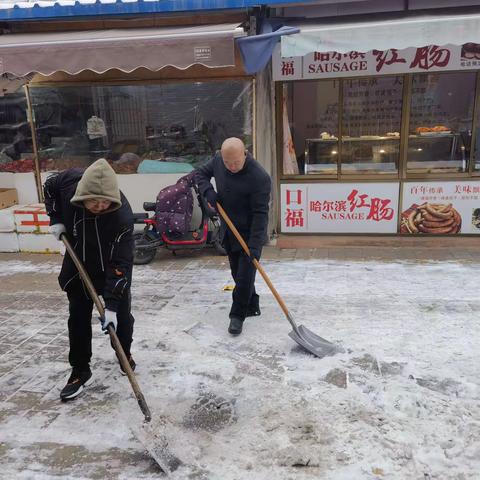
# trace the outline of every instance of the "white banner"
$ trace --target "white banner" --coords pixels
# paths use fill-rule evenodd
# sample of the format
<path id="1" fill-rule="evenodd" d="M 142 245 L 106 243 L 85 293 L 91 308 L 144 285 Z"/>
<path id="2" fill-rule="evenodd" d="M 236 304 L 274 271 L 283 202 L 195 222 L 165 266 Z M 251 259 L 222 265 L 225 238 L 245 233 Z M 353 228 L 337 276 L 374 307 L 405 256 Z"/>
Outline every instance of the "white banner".
<path id="1" fill-rule="evenodd" d="M 399 182 L 392 183 L 339 183 L 281 184 L 281 233 L 397 233 Z"/>
<path id="2" fill-rule="evenodd" d="M 401 233 L 412 234 L 424 233 L 429 234 L 480 234 L 480 181 L 436 182 L 425 182 L 408 182 L 403 185 L 403 193 L 401 223 Z"/>
<path id="3" fill-rule="evenodd" d="M 281 58 L 279 43 L 274 50 L 272 61 L 273 77 L 274 81 L 305 79 L 313 79 L 397 74 L 459 70 L 471 70 L 480 69 L 480 45 L 475 44 L 437 46 L 433 45 L 419 48 L 410 48 L 402 50 L 392 49 L 384 51 L 374 50 L 364 53 L 354 51 L 349 53 L 327 52 L 314 52 L 301 57 Z"/>

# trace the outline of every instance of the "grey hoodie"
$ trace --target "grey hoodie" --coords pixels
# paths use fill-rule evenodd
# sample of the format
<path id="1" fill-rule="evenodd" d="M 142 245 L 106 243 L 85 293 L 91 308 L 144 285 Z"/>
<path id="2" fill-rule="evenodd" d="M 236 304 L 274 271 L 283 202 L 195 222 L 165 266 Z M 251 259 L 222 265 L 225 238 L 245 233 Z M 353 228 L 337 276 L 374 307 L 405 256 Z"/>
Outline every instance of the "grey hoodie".
<path id="1" fill-rule="evenodd" d="M 74 195 L 70 201 L 73 205 L 82 207 L 85 200 L 97 198 L 108 200 L 112 202 L 109 208 L 102 212 L 102 214 L 111 212 L 121 207 L 121 197 L 115 172 L 105 159 L 99 159 L 87 168 L 78 184 Z"/>

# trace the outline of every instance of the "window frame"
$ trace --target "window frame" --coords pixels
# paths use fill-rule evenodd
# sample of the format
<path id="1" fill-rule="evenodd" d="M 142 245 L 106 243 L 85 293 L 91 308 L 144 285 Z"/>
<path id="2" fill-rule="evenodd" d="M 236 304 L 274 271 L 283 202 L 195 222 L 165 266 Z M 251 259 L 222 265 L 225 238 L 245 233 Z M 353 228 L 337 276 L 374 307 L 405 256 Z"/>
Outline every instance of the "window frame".
<path id="1" fill-rule="evenodd" d="M 249 75 L 226 75 L 211 77 L 206 76 L 192 77 L 175 77 L 160 79 L 130 79 L 87 81 L 49 81 L 31 82 L 24 85 L 25 94 L 27 102 L 27 116 L 32 134 L 32 139 L 34 154 L 34 173 L 39 201 L 44 202 L 42 183 L 37 140 L 36 136 L 37 128 L 32 102 L 31 89 L 72 87 L 105 87 L 128 86 L 149 86 L 200 82 L 211 83 L 233 81 L 240 81 L 249 82 L 252 90 L 251 111 L 252 145 L 253 155 L 256 156 L 257 148 L 257 136 L 256 127 L 257 123 L 256 112 L 257 103 L 256 98 L 256 77 Z"/>
<path id="2" fill-rule="evenodd" d="M 379 76 L 362 76 L 322 79 L 317 80 L 318 82 L 335 80 L 339 81 L 338 106 L 338 153 L 337 174 L 307 174 L 289 175 L 283 173 L 283 139 L 282 116 L 282 105 L 283 85 L 292 82 L 303 82 L 303 80 L 280 81 L 275 83 L 277 156 L 277 170 L 279 174 L 279 181 L 283 182 L 288 181 L 304 182 L 315 181 L 338 182 L 361 181 L 388 181 L 429 180 L 480 178 L 480 169 L 475 171 L 475 161 L 474 156 L 475 146 L 475 137 L 474 132 L 480 119 L 478 119 L 480 104 L 480 70 L 455 70 L 447 72 L 428 72 L 424 74 L 433 73 L 440 74 L 459 73 L 475 73 L 475 98 L 472 116 L 472 136 L 468 161 L 468 168 L 466 172 L 411 173 L 407 171 L 408 135 L 410 123 L 410 111 L 412 96 L 413 77 L 420 73 L 381 75 L 381 77 L 402 76 L 404 82 L 403 86 L 400 137 L 399 164 L 397 173 L 387 173 L 375 172 L 346 174 L 341 172 L 342 150 L 342 141 L 343 85 L 343 81 L 375 78 Z"/>

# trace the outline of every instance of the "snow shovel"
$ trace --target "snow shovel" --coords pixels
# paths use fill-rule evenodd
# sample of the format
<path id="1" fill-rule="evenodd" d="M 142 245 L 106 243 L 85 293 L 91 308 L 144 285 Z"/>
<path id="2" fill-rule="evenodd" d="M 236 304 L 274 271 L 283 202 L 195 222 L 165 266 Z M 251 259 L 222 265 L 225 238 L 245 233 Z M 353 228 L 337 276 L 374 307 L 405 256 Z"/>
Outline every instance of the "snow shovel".
<path id="1" fill-rule="evenodd" d="M 252 262 L 267 284 L 280 306 L 293 329 L 289 335 L 295 342 L 307 351 L 320 358 L 333 355 L 339 351 L 338 347 L 333 343 L 317 335 L 303 325 L 297 326 L 285 303 L 273 285 L 260 263 L 253 257 Z M 238 241 L 247 255 L 250 256 L 250 251 L 246 243 L 218 201 L 216 205 L 219 213 L 235 236 Z"/>
<path id="2" fill-rule="evenodd" d="M 165 437 L 155 432 L 151 422 L 152 418 L 150 410 L 142 393 L 133 371 L 131 368 L 114 328 L 110 324 L 107 328 L 110 339 L 118 358 L 119 362 L 127 376 L 139 406 L 144 416 L 144 422 L 141 429 L 133 427 L 131 428 L 134 434 L 146 449 L 150 455 L 167 475 L 176 470 L 182 463 L 179 459 L 168 450 L 168 443 Z M 61 234 L 61 240 L 65 246 L 68 253 L 78 269 L 79 274 L 85 285 L 101 317 L 104 317 L 104 308 L 89 276 L 82 263 L 73 249 L 65 234 Z"/>

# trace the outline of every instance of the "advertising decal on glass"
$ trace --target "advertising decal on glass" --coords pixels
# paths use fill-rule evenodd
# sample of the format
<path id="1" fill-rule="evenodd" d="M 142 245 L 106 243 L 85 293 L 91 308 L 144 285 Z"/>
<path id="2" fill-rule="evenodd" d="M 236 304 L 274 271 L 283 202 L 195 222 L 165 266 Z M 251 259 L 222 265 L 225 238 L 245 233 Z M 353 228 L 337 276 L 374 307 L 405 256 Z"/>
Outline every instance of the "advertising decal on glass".
<path id="1" fill-rule="evenodd" d="M 282 233 L 296 232 L 313 233 L 397 233 L 397 223 L 399 187 L 398 182 L 386 183 L 310 184 L 281 184 L 281 207 Z"/>

